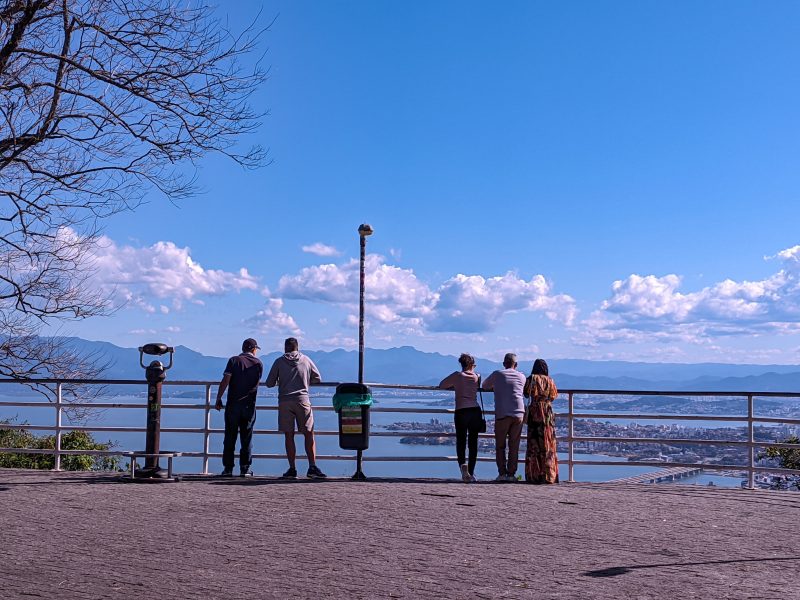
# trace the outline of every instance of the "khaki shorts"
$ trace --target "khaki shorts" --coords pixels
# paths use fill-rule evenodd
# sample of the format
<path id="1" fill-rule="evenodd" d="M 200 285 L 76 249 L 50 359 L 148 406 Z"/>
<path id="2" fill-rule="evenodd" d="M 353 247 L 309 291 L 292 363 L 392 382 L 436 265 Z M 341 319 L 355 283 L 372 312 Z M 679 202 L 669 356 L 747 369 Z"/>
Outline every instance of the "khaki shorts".
<path id="1" fill-rule="evenodd" d="M 291 433 L 295 431 L 295 423 L 299 432 L 303 433 L 313 431 L 314 422 L 312 408 L 310 403 L 291 401 L 279 402 L 278 409 L 278 428 L 280 432 Z"/>

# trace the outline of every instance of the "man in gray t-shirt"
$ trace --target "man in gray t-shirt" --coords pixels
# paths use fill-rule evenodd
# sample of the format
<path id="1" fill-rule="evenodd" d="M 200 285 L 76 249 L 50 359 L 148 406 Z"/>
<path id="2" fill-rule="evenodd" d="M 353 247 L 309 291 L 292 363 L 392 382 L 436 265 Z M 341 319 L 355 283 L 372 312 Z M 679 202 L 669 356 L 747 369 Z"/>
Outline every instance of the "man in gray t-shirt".
<path id="1" fill-rule="evenodd" d="M 297 430 L 305 436 L 305 448 L 309 463 L 307 474 L 308 478 L 326 478 L 325 474 L 315 464 L 315 442 L 313 429 L 314 421 L 309 395 L 309 384 L 321 382 L 321 376 L 316 366 L 310 358 L 299 352 L 299 345 L 296 338 L 291 337 L 285 340 L 285 354 L 274 361 L 266 381 L 266 386 L 271 388 L 278 384 L 278 420 L 279 430 L 285 434 L 285 447 L 290 468 L 284 473 L 283 478 L 296 478 L 297 474 L 295 461 L 296 449 L 294 438 L 296 424 Z"/>
<path id="2" fill-rule="evenodd" d="M 498 471 L 497 481 L 516 481 L 519 449 L 525 410 L 523 395 L 525 376 L 517 370 L 517 358 L 515 354 L 509 353 L 504 356 L 504 369 L 495 371 L 482 383 L 482 389 L 486 391 L 493 391 L 495 403 L 495 426 L 496 460 Z M 508 441 L 508 456 L 506 459 L 506 447 Z"/>

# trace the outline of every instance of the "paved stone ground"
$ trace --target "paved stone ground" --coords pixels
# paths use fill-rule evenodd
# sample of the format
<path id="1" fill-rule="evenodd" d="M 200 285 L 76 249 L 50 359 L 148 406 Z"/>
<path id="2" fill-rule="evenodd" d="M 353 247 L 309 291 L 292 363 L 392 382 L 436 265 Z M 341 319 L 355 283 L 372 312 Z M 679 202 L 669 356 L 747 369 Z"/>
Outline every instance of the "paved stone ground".
<path id="1" fill-rule="evenodd" d="M 571 484 L 544 487 L 515 484 L 466 484 L 428 480 L 287 482 L 262 477 L 248 480 L 194 479 L 175 484 L 141 485 L 120 483 L 118 478 L 77 474 L 0 470 L 0 598 L 17 598 L 375 598 L 759 598 L 800 598 L 800 494 L 705 488 L 673 485 Z"/>

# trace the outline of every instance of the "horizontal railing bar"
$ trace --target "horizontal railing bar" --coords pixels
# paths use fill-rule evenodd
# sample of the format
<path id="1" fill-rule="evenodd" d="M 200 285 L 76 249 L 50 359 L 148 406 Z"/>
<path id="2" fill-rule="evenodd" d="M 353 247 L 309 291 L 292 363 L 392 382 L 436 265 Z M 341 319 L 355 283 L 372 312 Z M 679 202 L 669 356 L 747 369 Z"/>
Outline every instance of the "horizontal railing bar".
<path id="1" fill-rule="evenodd" d="M 765 397 L 790 397 L 788 398 L 800 397 L 800 392 L 768 391 L 683 391 L 665 390 L 661 391 L 657 390 L 604 390 L 572 389 L 559 389 L 559 395 L 571 393 L 575 395 L 604 395 L 627 396 L 633 395 L 650 396 L 704 397 L 744 397 L 753 396 L 754 398 Z"/>
<path id="2" fill-rule="evenodd" d="M 720 421 L 747 422 L 747 416 L 723 415 L 683 415 L 640 413 L 596 413 L 598 414 L 574 412 L 573 417 L 577 419 L 629 419 L 633 418 L 647 420 L 699 420 Z M 555 416 L 560 416 L 567 417 L 568 413 L 555 412 Z"/>
<path id="3" fill-rule="evenodd" d="M 624 414 L 618 413 L 588 414 L 590 413 L 574 413 L 572 418 L 579 419 L 623 419 L 628 420 L 632 419 L 647 420 L 685 420 L 690 421 L 697 420 L 731 422 L 741 422 L 746 424 L 749 421 L 747 416 L 740 417 L 727 415 L 723 416 L 719 415 L 662 415 L 631 413 Z M 754 416 L 752 420 L 756 423 L 762 422 L 767 423 L 775 423 L 800 424 L 800 419 L 773 417 L 760 417 Z M 568 413 L 555 412 L 555 417 L 568 417 Z"/>
<path id="4" fill-rule="evenodd" d="M 776 391 L 716 391 L 656 390 L 624 390 L 568 389 L 560 389 L 560 395 L 572 394 L 577 395 L 608 395 L 627 396 L 634 395 L 657 396 L 699 397 L 784 397 L 793 398 L 800 397 L 800 392 Z M 70 379 L 42 378 L 40 379 L 0 379 L 0 384 L 6 383 L 22 385 L 41 384 L 88 385 L 146 385 L 146 379 Z M 388 389 L 448 392 L 435 386 L 382 383 L 365 383 L 370 387 L 377 389 Z M 217 385 L 220 380 L 167 380 L 162 383 L 167 386 L 196 386 Z M 310 385 L 314 387 L 335 387 L 341 382 L 321 382 Z M 262 381 L 260 387 L 266 387 Z"/>
<path id="5" fill-rule="evenodd" d="M 646 413 L 573 413 L 573 419 L 610 419 L 669 420 L 692 421 L 696 420 L 746 423 L 748 419 L 744 416 L 740 417 L 729 415 L 665 415 Z M 418 414 L 432 414 L 451 415 L 456 411 L 450 408 L 419 408 L 371 406 L 370 413 Z M 83 410 L 98 409 L 142 409 L 147 407 L 147 403 L 102 403 L 89 402 L 85 403 L 65 403 L 65 408 L 75 407 Z M 53 404 L 46 401 L 0 401 L 0 406 L 27 406 L 52 408 Z M 756 417 L 752 420 L 757 423 L 800 424 L 800 420 L 786 417 Z M 162 409 L 202 410 L 206 408 L 205 404 L 175 404 L 167 402 L 162 402 Z M 257 411 L 276 411 L 280 408 L 276 405 L 257 405 Z M 314 406 L 314 411 L 331 412 L 335 411 L 333 406 Z M 568 413 L 560 412 L 554 412 L 556 418 L 568 418 Z M 484 414 L 493 415 L 495 411 L 485 410 Z"/>

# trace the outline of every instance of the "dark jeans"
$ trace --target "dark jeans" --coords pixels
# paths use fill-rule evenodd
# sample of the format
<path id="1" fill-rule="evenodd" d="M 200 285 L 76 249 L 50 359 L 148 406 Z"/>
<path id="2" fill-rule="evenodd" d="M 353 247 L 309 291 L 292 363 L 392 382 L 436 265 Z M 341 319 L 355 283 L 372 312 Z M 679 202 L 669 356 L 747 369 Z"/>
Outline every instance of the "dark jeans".
<path id="1" fill-rule="evenodd" d="M 468 443 L 469 449 L 469 453 L 468 470 L 470 474 L 474 474 L 474 469 L 477 461 L 478 445 L 478 438 L 482 415 L 481 409 L 477 407 L 472 407 L 455 410 L 454 419 L 456 431 L 456 447 L 459 466 L 465 464 L 465 451 Z"/>
<path id="2" fill-rule="evenodd" d="M 234 455 L 237 433 L 240 437 L 240 455 L 239 459 L 240 469 L 243 473 L 248 470 L 251 464 L 253 430 L 256 419 L 255 402 L 247 401 L 243 402 L 229 401 L 225 409 L 225 433 L 223 447 L 223 465 L 226 470 L 232 470 L 234 466 Z"/>

